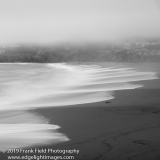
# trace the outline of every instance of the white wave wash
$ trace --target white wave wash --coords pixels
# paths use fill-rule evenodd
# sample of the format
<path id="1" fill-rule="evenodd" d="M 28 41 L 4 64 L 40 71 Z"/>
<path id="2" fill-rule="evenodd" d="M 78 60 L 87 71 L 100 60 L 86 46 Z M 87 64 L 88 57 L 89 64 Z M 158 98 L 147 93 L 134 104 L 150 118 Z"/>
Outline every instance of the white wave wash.
<path id="1" fill-rule="evenodd" d="M 78 65 L 56 64 L 0 64 L 0 118 L 0 149 L 5 148 L 16 148 L 39 145 L 44 144 L 64 142 L 69 140 L 66 135 L 57 132 L 58 126 L 49 124 L 47 119 L 35 113 L 32 113 L 26 110 L 42 107 L 54 107 L 71 105 L 95 102 L 107 100 L 114 98 L 112 94 L 114 90 L 118 90 L 133 89 L 141 87 L 143 85 L 136 85 L 128 83 L 134 81 L 157 79 L 156 73 L 152 72 L 138 72 L 131 68 L 119 68 L 111 67 L 105 68 L 95 65 Z"/>

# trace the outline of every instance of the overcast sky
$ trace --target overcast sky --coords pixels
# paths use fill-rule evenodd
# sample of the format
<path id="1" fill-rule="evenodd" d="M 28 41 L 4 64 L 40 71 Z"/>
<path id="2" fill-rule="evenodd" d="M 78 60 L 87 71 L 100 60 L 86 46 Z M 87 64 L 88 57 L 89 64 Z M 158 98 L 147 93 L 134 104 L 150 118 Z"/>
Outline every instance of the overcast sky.
<path id="1" fill-rule="evenodd" d="M 0 43 L 37 43 L 43 43 L 65 41 L 89 41 L 118 40 L 122 38 L 128 38 L 136 36 L 141 37 L 160 37 L 160 3 L 158 6 L 158 0 L 89 0 L 0 0 Z"/>

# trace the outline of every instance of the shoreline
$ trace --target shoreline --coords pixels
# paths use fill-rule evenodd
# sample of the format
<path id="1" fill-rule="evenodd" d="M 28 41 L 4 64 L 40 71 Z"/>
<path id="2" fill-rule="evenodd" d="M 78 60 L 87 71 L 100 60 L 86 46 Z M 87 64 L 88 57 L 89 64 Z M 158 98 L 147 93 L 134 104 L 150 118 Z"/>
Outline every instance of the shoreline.
<path id="1" fill-rule="evenodd" d="M 29 147 L 32 148 L 37 148 L 42 149 L 47 148 L 68 150 L 69 149 L 75 149 L 80 150 L 79 154 L 69 154 L 69 156 L 75 156 L 75 160 L 144 160 L 149 160 L 153 159 L 158 160 L 160 157 L 160 141 L 159 139 L 160 131 L 160 81 L 158 78 L 153 80 L 146 80 L 135 82 L 129 82 L 135 84 L 141 84 L 145 85 L 141 88 L 128 90 L 124 90 L 114 91 L 114 99 L 107 100 L 112 103 L 106 103 L 106 101 L 77 105 L 48 108 L 42 108 L 36 109 L 31 111 L 39 114 L 45 117 L 49 120 L 50 124 L 59 125 L 61 128 L 57 131 L 66 135 L 70 140 L 70 141 L 53 145 L 52 144 L 48 145 Z M 7 154 L 0 153 L 0 159 L 7 160 Z M 52 154 L 50 153 L 46 155 L 52 155 L 64 156 L 61 154 Z M 17 154 L 20 155 L 27 155 L 25 154 Z M 159 77 L 159 72 L 157 74 Z"/>
<path id="2" fill-rule="evenodd" d="M 114 159 L 112 160 L 125 159 L 143 159 L 147 160 L 151 159 L 155 159 L 160 156 L 158 152 L 160 149 L 160 143 L 159 139 L 160 131 L 160 116 L 159 118 L 160 110 L 160 102 L 159 98 L 160 94 L 160 89 L 149 89 L 145 88 L 130 90 L 119 91 L 115 91 L 115 98 L 109 101 L 112 103 L 99 102 L 88 104 L 79 105 L 67 107 L 53 108 L 43 109 L 39 109 L 36 111 L 44 116 L 49 117 L 51 123 L 62 126 L 58 131 L 67 135 L 71 140 L 67 142 L 54 145 L 49 145 L 45 147 L 37 147 L 40 148 L 67 149 L 74 149 L 81 150 L 79 154 L 75 156 L 75 160 L 92 160 L 97 159 L 106 160 Z M 158 85 L 160 82 L 159 80 L 154 80 L 158 83 L 153 85 Z"/>
<path id="3" fill-rule="evenodd" d="M 119 91 L 115 91 L 115 98 L 109 101 L 112 103 L 99 102 L 95 103 L 53 108 L 37 109 L 33 111 L 42 115 L 49 119 L 51 124 L 58 125 L 62 128 L 57 131 L 64 134 L 70 139 L 70 141 L 53 145 L 52 144 L 35 147 L 29 147 L 31 148 L 61 150 L 72 150 L 74 149 L 79 150 L 79 154 L 54 154 L 50 153 L 46 154 L 35 154 L 38 155 L 61 156 L 74 156 L 74 160 L 118 160 L 125 159 L 142 160 L 159 159 L 160 155 L 160 142 L 159 138 L 160 132 L 160 102 L 159 98 L 160 94 L 160 89 L 150 89 L 142 88 L 140 89 L 129 90 Z M 7 159 L 8 154 L 0 153 L 0 157 L 4 160 L 8 160 Z M 25 156 L 26 154 L 16 154 L 19 156 Z M 139 97 L 137 102 L 137 96 Z M 28 155 L 34 155 L 32 154 L 27 154 Z"/>

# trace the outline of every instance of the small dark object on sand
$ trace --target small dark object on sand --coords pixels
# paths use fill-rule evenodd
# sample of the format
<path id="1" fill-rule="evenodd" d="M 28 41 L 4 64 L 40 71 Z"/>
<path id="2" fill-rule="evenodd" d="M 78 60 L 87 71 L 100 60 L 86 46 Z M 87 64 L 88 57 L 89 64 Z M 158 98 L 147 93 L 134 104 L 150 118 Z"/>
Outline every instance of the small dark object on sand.
<path id="1" fill-rule="evenodd" d="M 106 103 L 112 103 L 110 101 L 106 101 Z"/>

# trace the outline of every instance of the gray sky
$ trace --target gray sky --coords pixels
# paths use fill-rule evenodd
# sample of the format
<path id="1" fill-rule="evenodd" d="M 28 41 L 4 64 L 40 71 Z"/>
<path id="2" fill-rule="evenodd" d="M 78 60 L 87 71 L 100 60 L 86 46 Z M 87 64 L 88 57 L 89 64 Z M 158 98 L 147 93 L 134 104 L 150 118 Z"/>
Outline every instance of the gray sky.
<path id="1" fill-rule="evenodd" d="M 38 42 L 43 43 L 65 41 L 89 41 L 118 40 L 122 38 L 129 38 L 135 36 L 144 37 L 160 37 L 160 7 L 158 7 L 158 2 L 153 0 L 0 0 L 0 43 L 21 43 L 19 42 L 27 43 L 29 42 L 34 43 Z"/>

